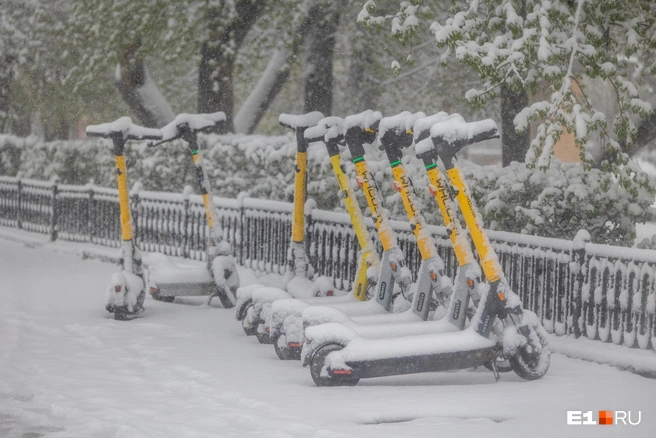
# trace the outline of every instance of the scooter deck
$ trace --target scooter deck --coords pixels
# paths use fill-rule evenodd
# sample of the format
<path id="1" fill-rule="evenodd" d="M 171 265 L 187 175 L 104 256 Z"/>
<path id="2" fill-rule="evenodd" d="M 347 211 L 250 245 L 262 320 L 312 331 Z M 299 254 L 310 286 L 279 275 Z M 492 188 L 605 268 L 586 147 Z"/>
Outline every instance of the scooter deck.
<path id="1" fill-rule="evenodd" d="M 459 328 L 445 318 L 435 321 L 402 321 L 386 324 L 381 323 L 377 324 L 359 324 L 353 321 L 348 323 L 343 324 L 351 329 L 361 337 L 369 339 L 375 339 L 392 338 L 405 336 L 426 335 L 438 333 L 447 333 L 459 331 Z"/>
<path id="2" fill-rule="evenodd" d="M 164 296 L 208 296 L 214 294 L 217 288 L 214 282 L 191 282 L 169 283 L 156 283 L 159 290 L 159 295 Z"/>
<path id="3" fill-rule="evenodd" d="M 382 339 L 368 339 L 360 337 L 353 340 L 343 349 L 329 354 L 326 361 L 330 374 L 337 370 L 336 376 L 350 370 L 350 375 L 354 377 L 367 378 L 452 370 L 479 366 L 497 357 L 499 349 L 495 342 L 480 335 L 471 328 L 463 331 Z"/>
<path id="4" fill-rule="evenodd" d="M 427 355 L 408 356 L 392 359 L 382 359 L 367 361 L 360 361 L 346 362 L 352 370 L 350 376 L 360 378 L 369 378 L 422 373 L 456 370 L 479 366 L 496 358 L 497 354 L 497 349 L 493 347 L 488 347 L 471 350 Z M 329 370 L 330 375 L 338 375 Z"/>

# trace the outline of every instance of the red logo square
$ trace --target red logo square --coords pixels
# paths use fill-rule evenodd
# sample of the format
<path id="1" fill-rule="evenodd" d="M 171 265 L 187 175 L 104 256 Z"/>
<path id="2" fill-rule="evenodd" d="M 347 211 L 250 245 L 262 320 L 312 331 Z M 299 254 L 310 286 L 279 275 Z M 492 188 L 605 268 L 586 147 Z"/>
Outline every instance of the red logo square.
<path id="1" fill-rule="evenodd" d="M 599 414 L 599 420 L 598 424 L 601 425 L 613 425 L 613 412 L 611 411 L 599 411 L 598 416 Z"/>

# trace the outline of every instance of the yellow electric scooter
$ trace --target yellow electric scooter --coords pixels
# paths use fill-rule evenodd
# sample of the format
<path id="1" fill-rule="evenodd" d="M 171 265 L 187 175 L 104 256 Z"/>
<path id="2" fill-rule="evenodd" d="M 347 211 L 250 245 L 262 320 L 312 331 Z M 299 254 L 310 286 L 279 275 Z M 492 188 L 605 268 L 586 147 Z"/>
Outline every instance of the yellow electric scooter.
<path id="1" fill-rule="evenodd" d="M 221 227 L 210 184 L 207 178 L 202 155 L 200 151 L 197 137 L 200 132 L 216 132 L 227 116 L 222 112 L 207 114 L 180 114 L 160 131 L 164 134 L 161 142 L 149 144 L 153 147 L 179 138 L 186 142 L 196 171 L 196 178 L 203 201 L 205 216 L 209 231 L 206 266 L 179 266 L 163 254 L 151 254 L 148 258 L 148 287 L 153 299 L 170 302 L 177 296 L 209 296 L 208 305 L 214 297 L 218 297 L 224 309 L 234 307 L 236 301 L 235 294 L 240 283 L 231 245 L 225 238 Z"/>
<path id="2" fill-rule="evenodd" d="M 112 275 L 111 283 L 108 290 L 106 302 L 106 310 L 114 315 L 115 320 L 132 320 L 144 311 L 145 289 L 141 253 L 134 240 L 133 225 L 130 209 L 126 162 L 124 153 L 126 143 L 131 140 L 161 139 L 162 135 L 161 131 L 142 127 L 132 124 L 130 117 L 123 117 L 111 123 L 87 126 L 86 133 L 88 137 L 100 137 L 112 140 L 114 150 L 119 201 L 122 240 L 121 249 L 121 271 Z"/>

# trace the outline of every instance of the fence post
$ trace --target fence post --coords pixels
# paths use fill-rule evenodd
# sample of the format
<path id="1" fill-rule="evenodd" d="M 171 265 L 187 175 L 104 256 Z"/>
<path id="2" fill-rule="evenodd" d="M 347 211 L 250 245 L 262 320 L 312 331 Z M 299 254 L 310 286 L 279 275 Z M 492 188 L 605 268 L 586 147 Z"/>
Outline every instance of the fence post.
<path id="1" fill-rule="evenodd" d="M 92 243 L 94 242 L 94 236 L 96 235 L 94 216 L 94 192 L 93 187 L 94 181 L 90 180 L 88 184 L 88 193 L 87 216 L 87 222 L 89 242 Z"/>
<path id="2" fill-rule="evenodd" d="M 183 193 L 184 197 L 184 205 L 183 228 L 183 258 L 190 258 L 189 237 L 189 229 L 190 207 L 190 196 L 186 192 L 186 187 Z"/>
<path id="3" fill-rule="evenodd" d="M 52 210 L 50 228 L 51 233 L 50 240 L 55 241 L 58 236 L 58 224 L 59 210 L 58 193 L 59 195 L 58 186 L 58 178 L 53 178 L 52 183 L 53 181 L 52 193 L 51 206 Z"/>
<path id="4" fill-rule="evenodd" d="M 308 198 L 305 203 L 304 209 L 305 219 L 305 252 L 307 261 L 310 266 L 306 267 L 306 269 L 310 268 L 315 269 L 319 269 L 316 265 L 316 258 L 311 252 L 313 231 L 314 227 L 313 212 L 317 205 L 315 200 Z M 291 239 L 287 240 L 291 243 Z"/>
<path id="5" fill-rule="evenodd" d="M 17 228 L 20 229 L 22 228 L 21 212 L 22 208 L 22 180 L 19 178 L 17 181 L 17 205 L 16 214 Z"/>
<path id="6" fill-rule="evenodd" d="M 573 241 L 572 258 L 576 267 L 575 280 L 571 302 L 572 325 L 571 329 L 577 339 L 581 336 L 581 329 L 580 322 L 582 307 L 582 291 L 585 278 L 586 252 L 585 248 L 586 244 L 590 242 L 590 234 L 585 230 L 579 230 L 576 235 Z"/>
<path id="7" fill-rule="evenodd" d="M 140 181 L 137 181 L 133 186 L 130 194 L 131 200 L 131 212 L 133 228 L 134 242 L 135 245 L 139 245 L 141 242 L 139 219 L 140 193 L 142 186 Z"/>
<path id="8" fill-rule="evenodd" d="M 245 239 L 246 235 L 244 200 L 247 195 L 245 192 L 240 192 L 238 196 L 239 204 L 239 238 L 238 261 L 238 265 L 244 266 L 245 252 Z"/>

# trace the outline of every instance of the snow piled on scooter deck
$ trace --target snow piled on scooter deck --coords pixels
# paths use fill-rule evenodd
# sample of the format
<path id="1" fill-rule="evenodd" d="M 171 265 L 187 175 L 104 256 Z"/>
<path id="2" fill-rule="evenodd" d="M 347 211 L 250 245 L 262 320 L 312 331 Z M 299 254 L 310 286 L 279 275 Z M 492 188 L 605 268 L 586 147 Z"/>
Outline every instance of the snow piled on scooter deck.
<path id="1" fill-rule="evenodd" d="M 649 409 L 656 405 L 656 381 L 610 367 L 553 354 L 550 372 L 541 380 L 527 383 L 510 372 L 495 383 L 490 371 L 481 369 L 362 380 L 356 388 L 316 388 L 307 370 L 297 362 L 278 361 L 271 345 L 260 345 L 255 338 L 245 336 L 230 310 L 206 306 L 207 298 L 183 300 L 193 305 L 163 303 L 147 298 L 144 316 L 129 322 L 117 322 L 101 307 L 106 283 L 117 266 L 49 251 L 47 243 L 43 249 L 30 249 L 0 240 L 0 437 L 32 436 L 78 438 L 101 437 L 151 437 L 164 438 L 197 437 L 385 438 L 400 437 L 572 437 L 593 436 L 654 437 L 656 419 Z M 598 427 L 567 427 L 566 410 L 615 409 L 642 411 L 642 424 L 633 427 L 616 426 L 601 434 Z M 582 341 L 587 353 L 614 347 L 610 353 L 626 360 L 634 350 L 594 341 L 566 339 L 573 349 Z M 239 269 L 244 286 L 257 281 L 273 284 L 281 278 L 256 276 L 249 270 Z"/>

